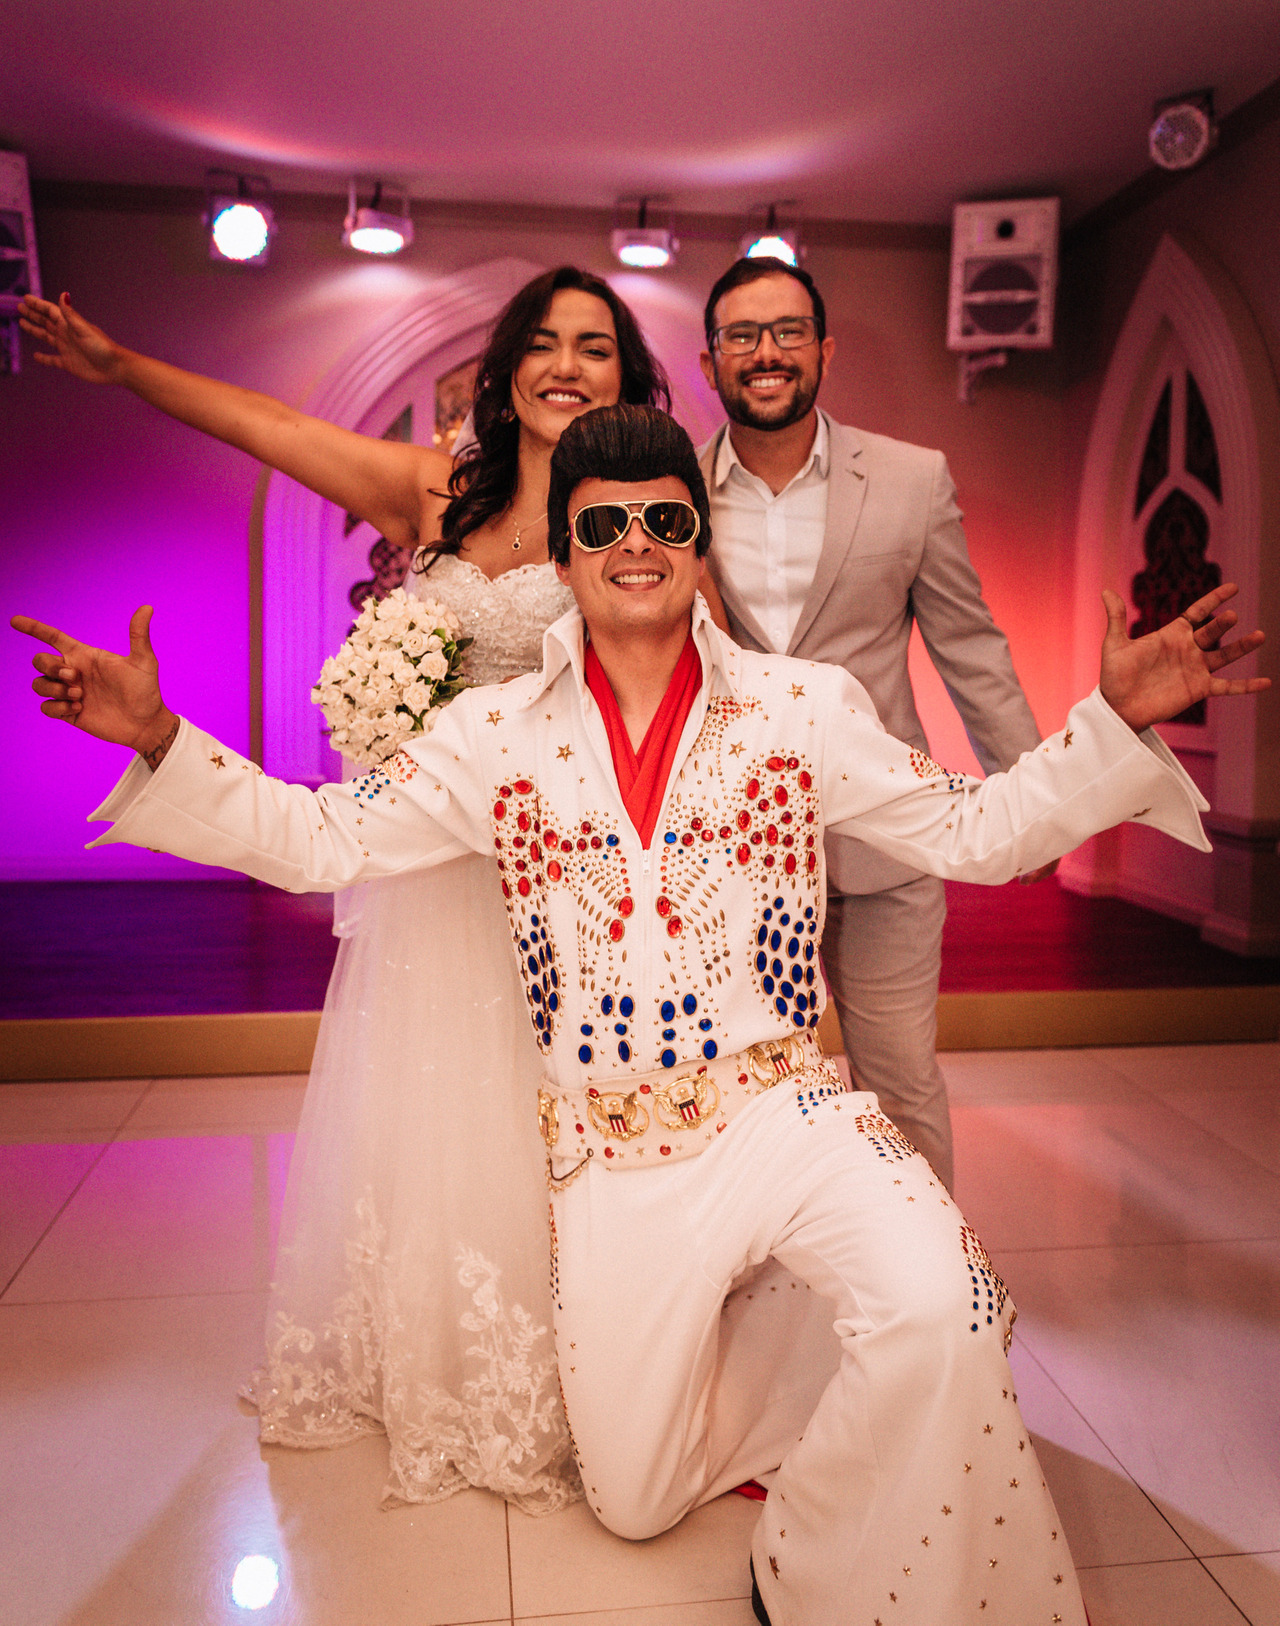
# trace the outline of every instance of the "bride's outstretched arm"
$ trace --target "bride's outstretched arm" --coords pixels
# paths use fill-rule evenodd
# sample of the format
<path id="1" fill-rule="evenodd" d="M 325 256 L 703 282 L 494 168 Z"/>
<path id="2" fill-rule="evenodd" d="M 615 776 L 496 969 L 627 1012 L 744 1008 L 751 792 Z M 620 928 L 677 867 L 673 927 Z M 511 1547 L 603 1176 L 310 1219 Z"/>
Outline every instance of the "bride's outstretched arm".
<path id="1" fill-rule="evenodd" d="M 436 512 L 432 491 L 445 488 L 451 469 L 450 458 L 436 450 L 360 435 L 306 415 L 267 395 L 190 372 L 121 346 L 77 312 L 64 292 L 57 303 L 27 295 L 18 312 L 22 328 L 49 348 L 35 351 L 36 361 L 92 383 L 121 385 L 172 417 L 240 449 L 369 522 L 393 543 L 409 547 L 420 541 L 425 511 Z"/>

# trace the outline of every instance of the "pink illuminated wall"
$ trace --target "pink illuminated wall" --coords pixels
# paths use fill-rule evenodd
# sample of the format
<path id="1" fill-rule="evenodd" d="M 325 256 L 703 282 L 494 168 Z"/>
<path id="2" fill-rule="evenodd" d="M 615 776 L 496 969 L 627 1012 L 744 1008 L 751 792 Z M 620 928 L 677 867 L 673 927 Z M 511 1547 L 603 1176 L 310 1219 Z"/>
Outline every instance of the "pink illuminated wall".
<path id="1" fill-rule="evenodd" d="M 156 604 L 155 640 L 169 702 L 242 751 L 249 746 L 250 523 L 260 470 L 244 456 L 172 424 L 124 393 L 86 386 L 28 364 L 19 377 L 0 379 L 0 443 L 3 447 L 2 606 L 63 624 L 88 639 L 123 646 L 128 613 L 142 601 Z M 1069 702 L 1070 572 L 1061 468 L 1061 399 L 1054 356 L 1019 356 L 965 408 L 955 398 L 955 361 L 944 349 L 946 257 L 940 250 L 815 249 L 807 263 L 825 294 L 838 355 L 822 401 L 837 418 L 946 450 L 961 493 L 973 554 L 1042 727 L 1055 726 Z M 210 265 L 198 220 L 183 215 L 41 210 L 37 222 L 46 291 L 67 287 L 84 310 L 123 342 L 300 403 L 361 336 L 443 274 L 511 254 L 546 266 L 568 259 L 613 274 L 602 238 L 500 226 L 423 231 L 407 260 L 384 265 L 358 261 L 341 248 L 332 223 L 286 217 L 265 271 Z M 190 875 L 191 866 L 123 847 L 84 854 L 85 815 L 110 787 L 124 764 L 123 754 L 41 718 L 28 692 L 30 649 L 8 631 L 0 639 L 0 677 L 8 726 L 4 762 L 9 791 L 0 814 L 0 878 Z M 618 289 L 635 305 L 672 373 L 678 414 L 699 438 L 720 420 L 697 369 L 702 296 L 733 253 L 730 242 L 687 241 L 673 274 L 617 276 Z M 973 762 L 959 723 L 926 664 L 920 675 L 925 719 L 937 757 L 959 768 Z"/>

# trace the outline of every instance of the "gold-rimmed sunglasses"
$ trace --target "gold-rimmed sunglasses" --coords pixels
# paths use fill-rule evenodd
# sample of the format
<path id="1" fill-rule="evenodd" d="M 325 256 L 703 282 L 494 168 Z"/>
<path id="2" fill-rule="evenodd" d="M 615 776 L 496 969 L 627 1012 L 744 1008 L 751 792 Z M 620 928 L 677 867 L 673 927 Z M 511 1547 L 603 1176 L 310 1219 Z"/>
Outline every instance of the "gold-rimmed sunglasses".
<path id="1" fill-rule="evenodd" d="M 629 530 L 633 519 L 638 517 L 647 535 L 667 547 L 684 548 L 694 542 L 700 531 L 700 518 L 692 503 L 677 499 L 649 499 L 637 501 L 603 502 L 585 505 L 570 520 L 570 534 L 577 547 L 589 552 L 605 550 L 622 540 Z"/>

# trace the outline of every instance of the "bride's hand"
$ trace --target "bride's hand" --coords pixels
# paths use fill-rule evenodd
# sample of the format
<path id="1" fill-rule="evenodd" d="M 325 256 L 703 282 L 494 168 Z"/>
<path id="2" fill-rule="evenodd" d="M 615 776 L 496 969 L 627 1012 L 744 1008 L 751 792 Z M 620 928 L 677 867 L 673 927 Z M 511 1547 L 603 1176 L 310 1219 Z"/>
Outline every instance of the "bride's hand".
<path id="1" fill-rule="evenodd" d="M 92 383 L 103 384 L 117 381 L 124 350 L 72 308 L 68 294 L 64 292 L 56 304 L 29 294 L 22 301 L 18 312 L 20 325 L 31 336 L 50 347 L 32 352 L 37 363 L 64 371 Z"/>

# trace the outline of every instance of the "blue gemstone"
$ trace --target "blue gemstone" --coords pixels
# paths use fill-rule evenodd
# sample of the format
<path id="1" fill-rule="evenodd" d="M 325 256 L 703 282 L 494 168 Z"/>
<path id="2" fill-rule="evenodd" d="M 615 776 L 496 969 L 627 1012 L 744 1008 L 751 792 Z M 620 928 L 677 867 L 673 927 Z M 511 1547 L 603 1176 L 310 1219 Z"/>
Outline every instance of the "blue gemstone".
<path id="1" fill-rule="evenodd" d="M 793 936 L 788 941 L 786 949 L 787 956 L 794 958 L 798 954 L 800 945 L 798 937 Z"/>
<path id="2" fill-rule="evenodd" d="M 791 980 L 798 983 L 804 980 L 803 968 L 797 963 L 790 966 L 788 974 Z"/>
<path id="3" fill-rule="evenodd" d="M 704 1057 L 709 1060 L 715 1058 L 717 1054 L 717 1043 L 713 1040 L 707 1040 L 704 1044 L 702 1050 Z"/>
<path id="4" fill-rule="evenodd" d="M 530 972 L 536 976 L 539 970 L 539 966 L 536 956 L 530 955 L 527 960 L 527 964 Z"/>
<path id="5" fill-rule="evenodd" d="M 522 952 L 527 952 L 530 947 L 529 940 L 522 938 L 519 945 Z"/>
<path id="6" fill-rule="evenodd" d="M 808 1003 L 808 997 L 803 993 L 799 993 L 794 996 L 794 1003 L 797 1010 L 803 1010 L 807 1009 Z"/>
<path id="7" fill-rule="evenodd" d="M 618 1053 L 619 1057 L 624 1063 L 629 1061 L 631 1057 L 631 1049 L 628 1043 L 624 1039 L 618 1043 Z"/>
<path id="8" fill-rule="evenodd" d="M 797 1012 L 792 1014 L 792 1020 L 795 1026 L 803 1028 L 807 1025 L 807 1018 L 802 1014 Z"/>
<path id="9" fill-rule="evenodd" d="M 784 1016 L 788 1014 L 788 1004 L 785 998 L 779 997 L 774 1000 L 775 1007 L 779 1013 Z"/>
<path id="10" fill-rule="evenodd" d="M 593 1058 L 593 1051 L 590 1045 L 584 1044 L 579 1047 L 578 1054 L 579 1061 L 585 1064 L 590 1063 Z"/>
<path id="11" fill-rule="evenodd" d="M 542 1029 L 546 1023 L 546 1019 L 544 1015 L 541 1011 L 535 1011 L 534 1016 L 534 1021 L 535 1025 L 538 1029 Z"/>
<path id="12" fill-rule="evenodd" d="M 671 1049 L 665 1049 L 661 1052 L 660 1059 L 661 1065 L 667 1069 L 674 1067 L 676 1063 L 676 1052 Z"/>
<path id="13" fill-rule="evenodd" d="M 762 980 L 762 985 L 763 989 L 766 994 L 772 994 L 775 986 L 773 977 L 765 976 Z"/>
<path id="14" fill-rule="evenodd" d="M 617 1022 L 614 1026 L 615 1033 L 621 1035 L 625 1035 L 628 1031 L 626 1022 Z"/>
<path id="15" fill-rule="evenodd" d="M 788 913 L 784 913 L 779 916 L 779 923 L 784 926 L 790 925 L 790 917 Z"/>
<path id="16" fill-rule="evenodd" d="M 541 1004 L 543 997 L 541 986 L 535 983 L 530 985 L 529 993 L 532 1000 L 536 1003 Z"/>
<path id="17" fill-rule="evenodd" d="M 691 1016 L 694 1014 L 697 1008 L 697 1000 L 694 994 L 690 993 L 685 995 L 682 1001 L 682 1007 L 685 1014 Z"/>
<path id="18" fill-rule="evenodd" d="M 676 833 L 668 831 L 664 835 L 664 842 L 667 844 L 674 844 L 677 839 Z"/>
<path id="19" fill-rule="evenodd" d="M 553 987 L 558 987 L 558 972 L 553 963 L 550 969 L 549 975 L 551 983 Z"/>
<path id="20" fill-rule="evenodd" d="M 812 985 L 815 980 L 815 975 L 814 968 L 810 964 L 805 971 L 805 980 L 807 984 Z"/>
<path id="21" fill-rule="evenodd" d="M 601 1002 L 601 1009 L 603 1014 L 608 1015 L 612 1013 L 614 1003 L 612 995 L 605 995 Z"/>
<path id="22" fill-rule="evenodd" d="M 699 1021 L 698 1027 L 702 1031 L 709 1031 L 713 1025 L 711 1018 L 704 1018 Z"/>
<path id="23" fill-rule="evenodd" d="M 589 1023 L 583 1023 L 580 1028 L 580 1032 L 585 1036 L 591 1036 L 593 1033 L 593 1026 Z"/>
<path id="24" fill-rule="evenodd" d="M 818 1012 L 815 1008 L 811 1013 L 808 1019 L 808 1025 L 813 1028 L 818 1024 L 820 1017 Z"/>
<path id="25" fill-rule="evenodd" d="M 676 1012 L 674 1003 L 670 1000 L 665 1000 L 660 1007 L 660 1016 L 664 1022 L 669 1022 L 673 1020 Z"/>
<path id="26" fill-rule="evenodd" d="M 767 907 L 763 911 L 762 918 L 767 921 L 772 919 L 772 909 Z"/>
<path id="27" fill-rule="evenodd" d="M 619 1008 L 621 1015 L 627 1018 L 631 1017 L 634 1011 L 634 1002 L 631 996 L 624 996 L 619 1003 Z"/>
<path id="28" fill-rule="evenodd" d="M 668 1041 L 673 1040 L 676 1036 L 676 1032 L 674 1028 L 669 1027 L 662 1030 L 661 1038 Z"/>
<path id="29" fill-rule="evenodd" d="M 777 897 L 774 901 L 773 907 L 780 910 L 785 906 L 785 900 L 781 897 Z"/>
<path id="30" fill-rule="evenodd" d="M 538 915 L 533 913 L 530 917 L 531 924 L 536 927 L 540 924 Z"/>
<path id="31" fill-rule="evenodd" d="M 611 847 L 616 846 L 619 841 L 619 837 L 615 834 L 611 834 L 606 836 L 605 840 L 607 845 Z"/>
<path id="32" fill-rule="evenodd" d="M 789 999 L 793 997 L 795 992 L 793 985 L 788 981 L 783 980 L 779 985 L 779 992 Z"/>
<path id="33" fill-rule="evenodd" d="M 768 937 L 768 931 L 767 927 L 762 925 L 759 929 L 757 935 L 757 941 L 759 945 L 764 945 Z"/>
<path id="34" fill-rule="evenodd" d="M 815 944 L 811 941 L 805 943 L 803 952 L 805 960 L 811 961 L 815 952 Z"/>
<path id="35" fill-rule="evenodd" d="M 804 917 L 807 920 L 812 919 L 814 915 L 814 910 L 812 906 L 805 908 Z"/>
<path id="36" fill-rule="evenodd" d="M 757 971 L 762 972 L 766 970 L 768 963 L 768 957 L 763 951 L 757 954 L 755 962 Z"/>
<path id="37" fill-rule="evenodd" d="M 776 951 L 780 948 L 782 940 L 782 935 L 780 931 L 775 930 L 770 936 L 769 943 L 771 948 Z"/>
<path id="38" fill-rule="evenodd" d="M 558 994 L 552 991 L 547 998 L 548 1008 L 553 1012 L 558 1009 Z"/>

